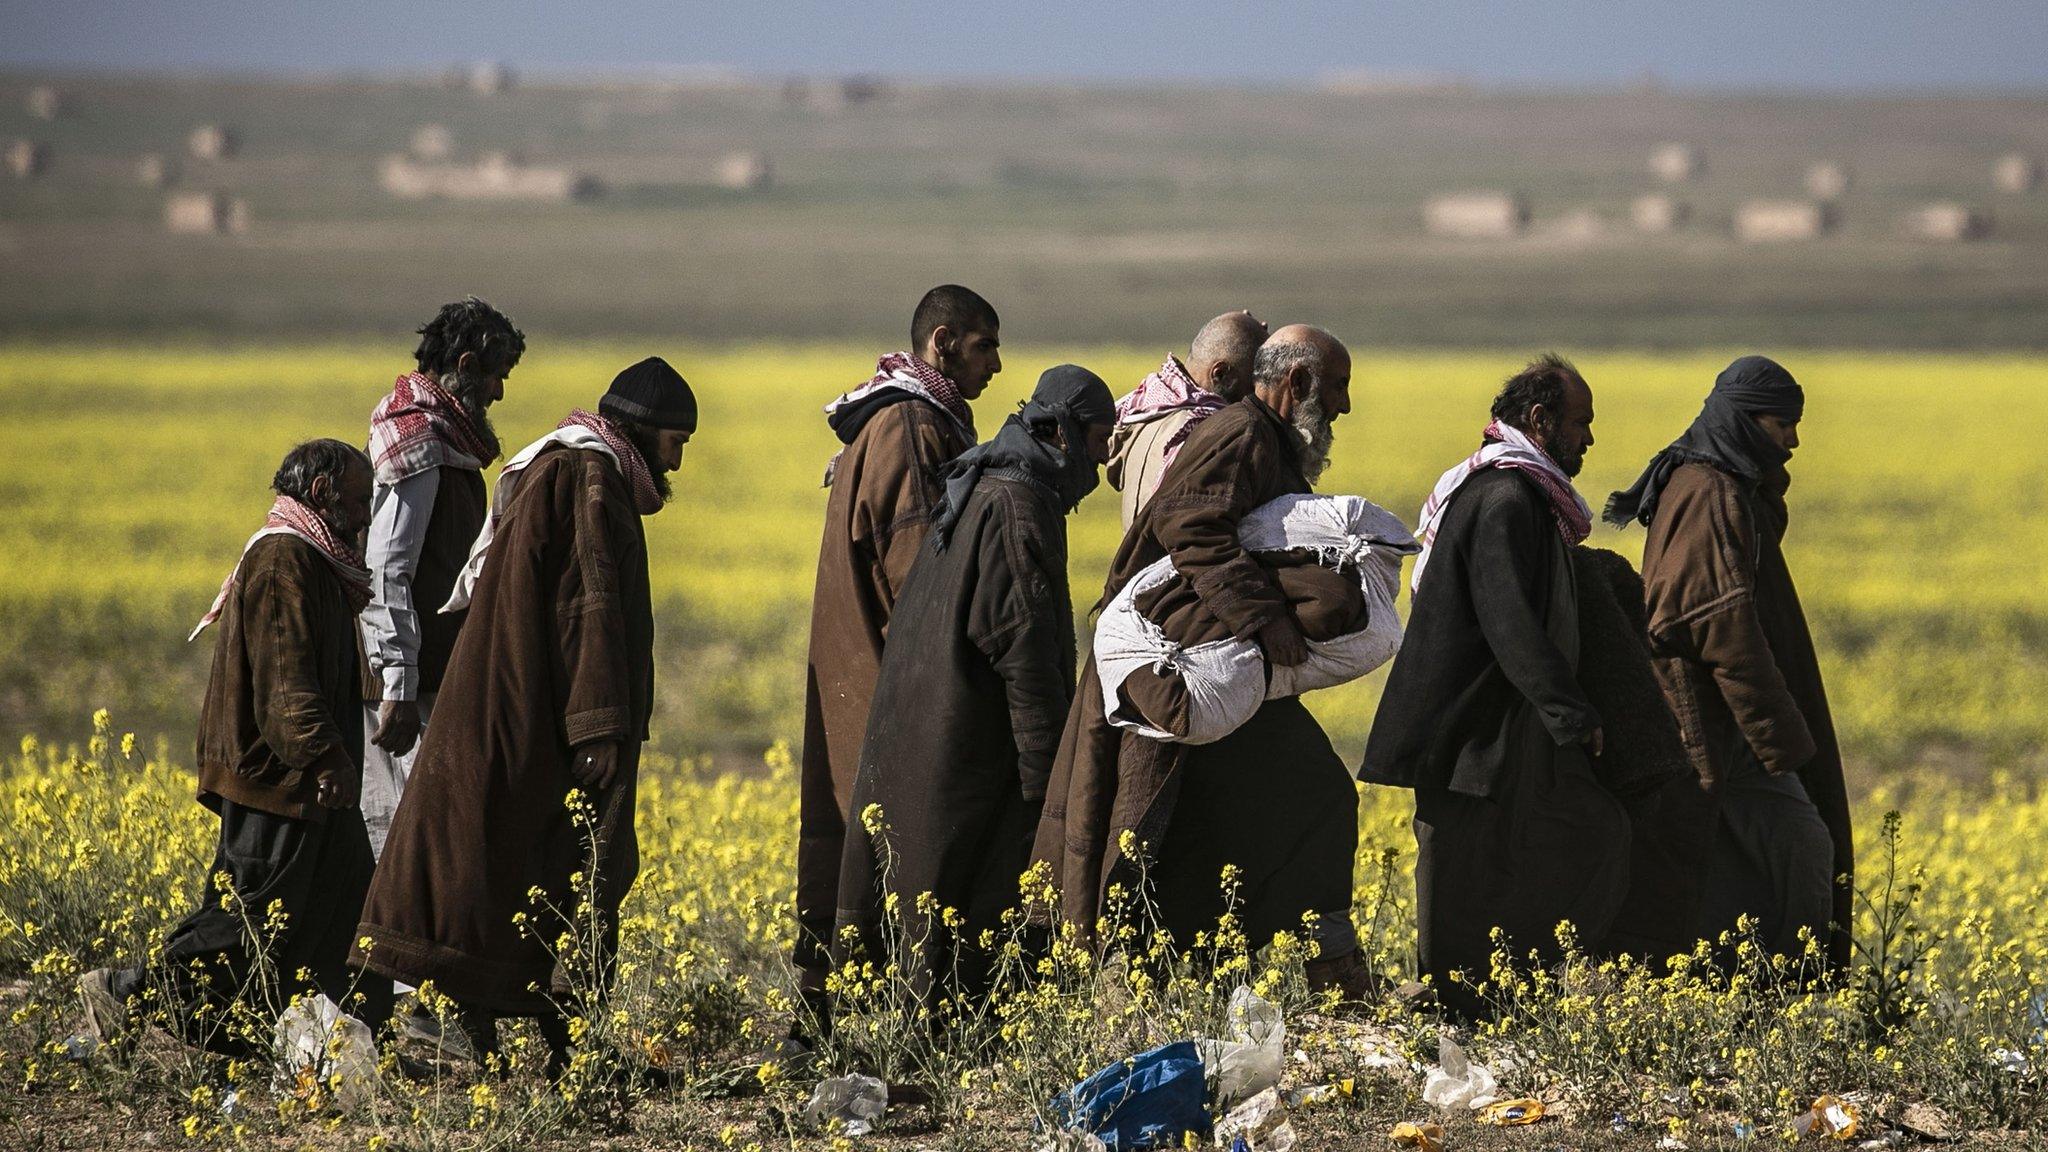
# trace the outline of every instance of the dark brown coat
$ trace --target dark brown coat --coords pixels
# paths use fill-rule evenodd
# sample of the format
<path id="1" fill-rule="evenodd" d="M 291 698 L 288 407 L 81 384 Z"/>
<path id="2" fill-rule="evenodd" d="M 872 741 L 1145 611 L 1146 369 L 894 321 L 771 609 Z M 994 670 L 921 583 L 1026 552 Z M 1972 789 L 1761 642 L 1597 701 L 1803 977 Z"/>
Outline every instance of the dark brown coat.
<path id="1" fill-rule="evenodd" d="M 1235 638 L 1250 639 L 1288 607 L 1271 570 L 1243 549 L 1237 537 L 1239 521 L 1253 509 L 1282 495 L 1311 491 L 1299 467 L 1296 432 L 1265 403 L 1249 396 L 1204 421 L 1184 444 L 1161 485 L 1133 522 L 1112 562 L 1102 599 L 1105 603 L 1142 569 L 1169 553 L 1183 578 L 1167 586 L 1174 591 L 1147 609 L 1154 619 L 1168 618 L 1191 603 Z M 1164 843 L 1188 746 L 1147 739 L 1110 726 L 1105 718 L 1099 681 L 1092 656 L 1084 667 L 1054 766 L 1032 859 L 1049 862 L 1061 892 L 1063 918 L 1083 931 L 1093 931 L 1107 884 L 1123 859 L 1118 842 L 1126 830 L 1155 848 Z"/>
<path id="2" fill-rule="evenodd" d="M 942 495 L 941 468 L 973 444 L 970 435 L 934 404 L 906 398 L 872 414 L 837 460 L 832 475 L 812 607 L 801 775 L 799 846 L 797 862 L 798 966 L 821 977 L 837 904 L 839 869 L 853 790 L 893 606 L 927 534 L 931 513 Z"/>
<path id="3" fill-rule="evenodd" d="M 1672 472 L 1648 529 L 1643 566 L 1651 642 L 1656 669 L 1693 766 L 1710 792 L 1751 752 L 1773 774 L 1796 772 L 1834 841 L 1835 923 L 1849 925 L 1853 914 L 1853 840 L 1842 762 L 1812 639 L 1781 547 L 1787 524 L 1783 472 L 1751 490 L 1729 474 L 1702 463 L 1685 463 Z M 1849 933 L 1837 930 L 1830 942 L 1830 956 L 1838 966 L 1850 962 Z"/>
<path id="4" fill-rule="evenodd" d="M 562 984 L 548 949 L 560 929 L 527 894 L 537 887 L 553 909 L 572 908 L 571 874 L 590 868 L 586 831 L 574 822 L 564 797 L 577 785 L 570 769 L 574 746 L 611 740 L 620 743 L 619 774 L 607 789 L 591 798 L 598 851 L 595 906 L 605 955 L 616 945 L 616 911 L 637 874 L 638 854 L 632 819 L 640 746 L 647 736 L 652 694 L 652 620 L 644 531 L 626 484 L 613 462 L 597 451 L 553 448 L 529 465 L 495 535 L 420 752 L 387 840 L 358 935 L 370 937 L 370 950 L 353 958 L 377 972 L 415 985 L 431 979 L 441 991 L 467 1003 L 509 1014 L 538 1014 L 549 1008 L 542 995 Z M 533 921 L 523 934 L 513 918 L 523 912 Z"/>
<path id="5" fill-rule="evenodd" d="M 217 810 L 221 799 L 282 817 L 322 819 L 324 811 L 315 801 L 317 765 L 339 748 L 352 772 L 361 773 L 363 732 L 360 715 L 362 664 L 355 615 L 340 574 L 319 550 L 296 536 L 278 533 L 258 541 L 245 555 L 217 622 L 213 663 L 196 735 L 200 801 Z"/>

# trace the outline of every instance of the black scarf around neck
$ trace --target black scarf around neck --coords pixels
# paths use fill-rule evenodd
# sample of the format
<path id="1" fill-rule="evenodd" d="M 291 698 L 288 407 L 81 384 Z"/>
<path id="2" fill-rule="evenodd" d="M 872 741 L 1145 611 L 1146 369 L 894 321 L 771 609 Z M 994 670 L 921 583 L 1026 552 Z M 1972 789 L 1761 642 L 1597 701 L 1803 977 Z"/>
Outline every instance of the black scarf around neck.
<path id="1" fill-rule="evenodd" d="M 1064 512 L 1070 512 L 1100 483 L 1099 468 L 1086 452 L 1088 427 L 1114 423 L 1114 402 L 1108 386 L 1090 370 L 1065 363 L 1042 373 L 1031 398 L 1009 417 L 992 438 L 955 458 L 947 467 L 942 500 L 935 511 L 932 529 L 935 550 L 943 551 L 979 480 L 986 474 L 1027 482 L 1050 495 Z M 1055 428 L 1067 449 L 1063 451 L 1048 438 Z"/>
<path id="2" fill-rule="evenodd" d="M 1797 420 L 1803 412 L 1804 392 L 1787 370 L 1765 356 L 1740 357 L 1719 375 L 1699 415 L 1678 439 L 1654 457 L 1631 488 L 1611 494 L 1602 518 L 1620 528 L 1635 520 L 1647 526 L 1652 520 L 1662 491 L 1676 467 L 1689 462 L 1704 463 L 1736 477 L 1748 487 L 1781 495 L 1789 481 L 1784 466 L 1791 456 L 1764 433 L 1752 417 L 1768 414 Z"/>

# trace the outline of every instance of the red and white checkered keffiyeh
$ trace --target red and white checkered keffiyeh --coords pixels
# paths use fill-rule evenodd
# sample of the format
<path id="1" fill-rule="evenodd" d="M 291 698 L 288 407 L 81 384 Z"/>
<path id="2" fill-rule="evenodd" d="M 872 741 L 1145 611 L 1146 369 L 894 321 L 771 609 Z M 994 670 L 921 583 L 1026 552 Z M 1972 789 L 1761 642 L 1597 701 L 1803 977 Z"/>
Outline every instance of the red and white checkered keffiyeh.
<path id="1" fill-rule="evenodd" d="M 867 383 L 844 394 L 825 407 L 828 414 L 866 399 L 878 391 L 889 388 L 904 389 L 927 399 L 946 412 L 975 440 L 973 415 L 957 384 L 945 375 L 908 352 L 898 351 L 881 357 L 874 375 Z"/>
<path id="2" fill-rule="evenodd" d="M 1137 388 L 1116 402 L 1116 424 L 1119 428 L 1141 424 L 1178 412 L 1188 412 L 1192 414 L 1169 439 L 1162 452 L 1162 466 L 1170 465 L 1178 451 L 1197 425 L 1230 403 L 1227 398 L 1203 388 L 1193 380 L 1177 357 L 1169 354 L 1161 367 L 1143 380 Z"/>
<path id="3" fill-rule="evenodd" d="M 496 451 L 466 408 L 434 379 L 417 371 L 398 376 L 391 393 L 378 403 L 371 417 L 369 451 L 379 484 L 394 485 L 408 477 L 442 465 L 479 471 L 495 457 Z"/>
<path id="4" fill-rule="evenodd" d="M 1575 545 L 1587 539 L 1592 527 L 1591 509 L 1556 462 L 1521 431 L 1496 420 L 1484 429 L 1482 447 L 1468 458 L 1444 473 L 1424 503 L 1416 536 L 1423 546 L 1411 574 L 1411 590 L 1418 589 L 1438 530 L 1453 494 L 1476 473 L 1487 468 L 1514 468 L 1534 479 L 1547 495 L 1559 531 L 1567 544 Z"/>
<path id="5" fill-rule="evenodd" d="M 439 610 L 443 613 L 459 611 L 469 606 L 475 586 L 485 566 L 490 546 L 501 518 L 512 503 L 524 470 L 546 450 L 555 446 L 595 451 L 610 457 L 626 479 L 638 513 L 644 516 L 659 511 L 664 502 L 648 464 L 634 445 L 604 416 L 577 408 L 551 432 L 521 450 L 506 462 L 497 479 L 488 516 L 457 579 L 447 602 Z"/>
<path id="6" fill-rule="evenodd" d="M 283 534 L 296 536 L 315 547 L 333 566 L 341 577 L 352 611 L 359 614 L 370 600 L 370 574 L 360 550 L 340 537 L 315 509 L 291 497 L 279 496 L 270 510 L 263 527 L 246 542 L 241 554 L 206 614 L 188 636 L 188 642 L 219 618 L 249 550 L 263 538 Z"/>

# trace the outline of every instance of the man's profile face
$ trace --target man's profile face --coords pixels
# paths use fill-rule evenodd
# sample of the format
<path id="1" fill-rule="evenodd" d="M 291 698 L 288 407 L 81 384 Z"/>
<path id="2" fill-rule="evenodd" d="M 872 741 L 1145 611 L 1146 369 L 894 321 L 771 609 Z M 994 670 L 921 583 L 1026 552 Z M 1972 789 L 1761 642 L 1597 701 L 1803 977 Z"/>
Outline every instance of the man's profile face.
<path id="1" fill-rule="evenodd" d="M 684 430 L 670 429 L 657 429 L 654 436 L 656 460 L 649 462 L 658 466 L 666 473 L 673 473 L 679 470 L 683 456 L 684 446 L 690 441 L 692 433 Z"/>
<path id="2" fill-rule="evenodd" d="M 504 385 L 512 368 L 501 361 L 487 363 L 474 352 L 464 352 L 458 360 L 457 379 L 465 398 L 480 409 L 485 409 L 504 397 Z"/>
<path id="3" fill-rule="evenodd" d="M 1340 416 L 1350 411 L 1349 388 L 1351 380 L 1351 360 L 1347 352 L 1340 349 L 1326 358 L 1327 367 L 1317 381 L 1320 400 L 1326 422 L 1333 423 Z"/>
<path id="4" fill-rule="evenodd" d="M 373 475 L 369 465 L 360 461 L 352 461 L 344 470 L 338 487 L 327 476 L 315 477 L 310 494 L 315 507 L 337 534 L 348 540 L 358 542 L 370 524 Z"/>
<path id="5" fill-rule="evenodd" d="M 981 395 L 992 377 L 1002 370 L 998 333 L 993 330 L 974 330 L 957 334 L 943 326 L 934 332 L 933 337 L 939 360 L 938 369 L 958 385 L 965 399 L 972 400 Z"/>
<path id="6" fill-rule="evenodd" d="M 1586 451 L 1595 443 L 1592 431 L 1594 412 L 1590 388 L 1581 381 L 1574 381 L 1566 386 L 1560 410 L 1552 414 L 1539 405 L 1531 411 L 1531 424 L 1537 430 L 1540 444 L 1568 477 L 1576 477 L 1582 469 Z"/>
<path id="7" fill-rule="evenodd" d="M 1111 453 L 1111 444 L 1114 428 L 1113 424 L 1093 424 L 1088 427 L 1086 448 L 1090 459 L 1098 466 L 1106 465 L 1109 461 Z"/>
<path id="8" fill-rule="evenodd" d="M 1768 439 L 1789 455 L 1799 447 L 1800 443 L 1798 432 L 1799 419 L 1795 417 L 1789 418 L 1775 415 L 1759 414 L 1751 417 Z"/>

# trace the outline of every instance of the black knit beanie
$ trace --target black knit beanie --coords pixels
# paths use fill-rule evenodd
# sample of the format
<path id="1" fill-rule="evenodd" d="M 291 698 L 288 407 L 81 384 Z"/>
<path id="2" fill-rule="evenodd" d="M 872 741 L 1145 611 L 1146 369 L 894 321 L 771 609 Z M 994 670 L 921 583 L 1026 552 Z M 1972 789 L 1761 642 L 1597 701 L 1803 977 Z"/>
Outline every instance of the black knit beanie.
<path id="1" fill-rule="evenodd" d="M 698 416 L 694 394 L 682 376 L 660 357 L 649 357 L 619 372 L 599 403 L 599 413 L 608 416 L 626 418 L 651 427 L 695 432 Z"/>

